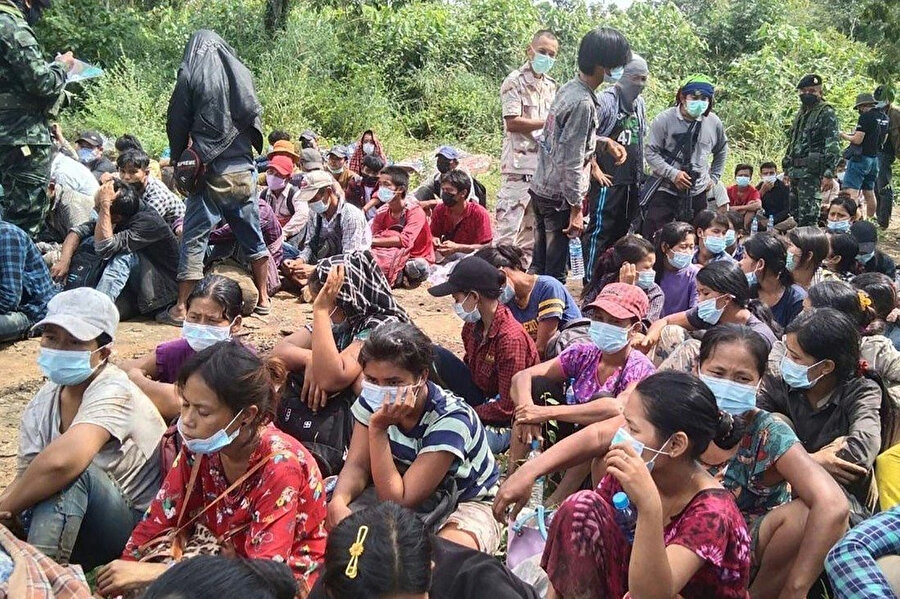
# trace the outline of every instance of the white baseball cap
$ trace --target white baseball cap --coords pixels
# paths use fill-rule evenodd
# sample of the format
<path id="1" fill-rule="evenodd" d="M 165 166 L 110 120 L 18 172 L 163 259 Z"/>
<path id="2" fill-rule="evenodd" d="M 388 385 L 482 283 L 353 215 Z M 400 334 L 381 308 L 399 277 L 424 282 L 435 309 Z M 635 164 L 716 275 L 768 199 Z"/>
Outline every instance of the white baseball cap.
<path id="1" fill-rule="evenodd" d="M 32 330 L 50 324 L 58 325 L 80 341 L 90 341 L 105 333 L 114 339 L 119 321 L 119 313 L 113 301 L 106 295 L 92 288 L 83 287 L 61 292 L 48 302 L 46 316 L 31 328 Z"/>

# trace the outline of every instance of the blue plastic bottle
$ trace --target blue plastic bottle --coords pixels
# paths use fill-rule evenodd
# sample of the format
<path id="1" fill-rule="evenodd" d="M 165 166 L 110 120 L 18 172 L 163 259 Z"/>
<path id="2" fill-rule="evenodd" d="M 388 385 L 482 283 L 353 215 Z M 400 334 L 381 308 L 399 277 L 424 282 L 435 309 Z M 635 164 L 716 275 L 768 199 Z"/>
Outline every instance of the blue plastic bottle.
<path id="1" fill-rule="evenodd" d="M 580 280 L 585 277 L 584 262 L 581 241 L 579 237 L 575 237 L 569 239 L 569 254 L 570 270 L 568 278 Z"/>
<path id="2" fill-rule="evenodd" d="M 637 512 L 631 504 L 627 494 L 623 492 L 616 492 L 613 497 L 613 505 L 615 509 L 614 519 L 619 526 L 629 543 L 632 544 L 634 540 L 634 535 L 637 518 Z"/>

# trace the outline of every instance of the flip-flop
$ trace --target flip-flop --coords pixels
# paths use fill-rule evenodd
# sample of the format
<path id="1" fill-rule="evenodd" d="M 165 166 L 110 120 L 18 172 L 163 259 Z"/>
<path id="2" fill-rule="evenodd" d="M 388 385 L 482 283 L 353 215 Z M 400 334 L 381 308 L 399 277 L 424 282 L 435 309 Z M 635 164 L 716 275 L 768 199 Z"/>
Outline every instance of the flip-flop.
<path id="1" fill-rule="evenodd" d="M 270 314 L 272 309 L 271 305 L 265 306 L 258 305 L 254 307 L 253 313 L 258 315 L 265 316 Z"/>
<path id="2" fill-rule="evenodd" d="M 172 316 L 168 308 L 167 308 L 157 313 L 155 317 L 156 322 L 163 324 L 166 324 L 171 326 L 180 327 L 183 325 L 183 319 L 177 319 Z"/>

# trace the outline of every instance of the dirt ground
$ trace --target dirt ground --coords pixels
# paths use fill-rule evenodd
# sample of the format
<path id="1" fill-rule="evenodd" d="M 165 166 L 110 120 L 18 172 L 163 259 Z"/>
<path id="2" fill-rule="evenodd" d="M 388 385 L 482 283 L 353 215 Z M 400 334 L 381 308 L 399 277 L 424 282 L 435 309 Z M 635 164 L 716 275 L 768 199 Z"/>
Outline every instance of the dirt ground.
<path id="1" fill-rule="evenodd" d="M 41 384 L 43 378 L 36 363 L 39 339 L 33 339 L 0 347 L 0 441 L 0 490 L 14 478 L 18 435 L 18 427 L 23 410 Z M 454 351 L 461 353 L 462 348 L 459 335 L 461 323 L 452 313 L 449 298 L 435 299 L 423 288 L 413 290 L 396 290 L 395 295 L 414 321 L 435 341 Z M 244 319 L 244 326 L 248 334 L 246 339 L 262 351 L 268 351 L 283 337 L 301 327 L 311 315 L 311 305 L 299 302 L 292 294 L 280 293 L 275 297 L 272 314 L 265 317 L 254 316 Z M 120 325 L 113 353 L 113 361 L 118 362 L 147 354 L 158 344 L 179 337 L 180 329 L 150 321 L 126 321 Z"/>

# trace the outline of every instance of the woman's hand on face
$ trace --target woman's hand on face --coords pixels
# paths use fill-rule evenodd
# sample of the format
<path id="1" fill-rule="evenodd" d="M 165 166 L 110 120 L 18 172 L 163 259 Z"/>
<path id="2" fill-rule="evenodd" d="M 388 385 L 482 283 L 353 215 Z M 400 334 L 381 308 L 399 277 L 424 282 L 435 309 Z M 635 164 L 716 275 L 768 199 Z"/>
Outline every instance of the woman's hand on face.
<path id="1" fill-rule="evenodd" d="M 534 481 L 527 473 L 525 468 L 519 468 L 502 483 L 495 497 L 492 508 L 493 514 L 496 520 L 503 524 L 510 520 L 514 520 L 530 498 Z"/>
<path id="2" fill-rule="evenodd" d="M 636 266 L 628 262 L 624 262 L 621 267 L 619 273 L 619 282 L 630 285 L 634 285 L 637 278 Z"/>
<path id="3" fill-rule="evenodd" d="M 416 407 L 417 394 L 414 387 L 408 386 L 406 390 L 398 395 L 395 400 L 389 401 L 387 397 L 380 407 L 371 418 L 369 424 L 370 429 L 385 430 L 390 426 L 399 424 L 405 419 L 414 414 Z"/>
<path id="4" fill-rule="evenodd" d="M 635 451 L 633 447 L 626 443 L 617 443 L 611 447 L 606 456 L 607 473 L 612 475 L 619 483 L 624 491 L 639 510 L 654 505 L 650 502 L 659 503 L 659 494 L 646 463 Z"/>
<path id="5" fill-rule="evenodd" d="M 315 298 L 313 305 L 313 310 L 325 310 L 329 312 L 336 306 L 336 300 L 345 279 L 345 272 L 343 264 L 335 264 L 329 272 L 325 284 Z"/>
<path id="6" fill-rule="evenodd" d="M 167 569 L 166 564 L 156 564 L 136 562 L 121 560 L 116 560 L 99 569 L 96 580 L 98 593 L 104 596 L 115 596 L 131 590 L 138 589 L 151 583 Z"/>

